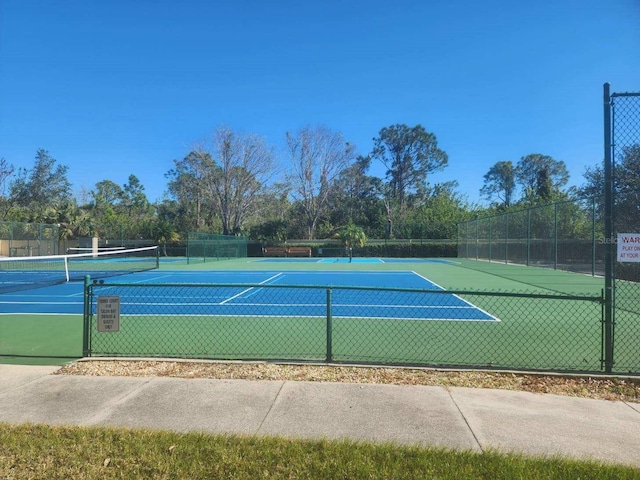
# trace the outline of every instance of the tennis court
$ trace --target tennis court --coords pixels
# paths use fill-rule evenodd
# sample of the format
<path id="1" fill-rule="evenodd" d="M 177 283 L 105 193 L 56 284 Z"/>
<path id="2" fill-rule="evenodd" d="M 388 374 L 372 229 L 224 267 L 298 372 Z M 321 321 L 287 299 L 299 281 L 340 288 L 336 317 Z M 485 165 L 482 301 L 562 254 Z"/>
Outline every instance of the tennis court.
<path id="1" fill-rule="evenodd" d="M 248 258 L 199 264 L 160 263 L 160 268 L 96 281 L 92 285 L 86 340 L 92 356 L 114 356 L 352 362 L 363 363 L 599 371 L 601 367 L 601 279 L 551 270 L 509 266 L 479 265 L 453 259 L 399 259 L 387 262 L 380 259 L 354 259 L 352 263 L 289 259 Z M 0 355 L 82 357 L 83 284 L 74 281 L 58 285 L 0 294 Z M 120 324 L 118 332 L 98 332 L 96 298 L 114 295 L 120 299 Z M 621 355 L 618 363 L 627 371 L 640 371 L 637 357 Z"/>
<path id="2" fill-rule="evenodd" d="M 408 271 L 366 271 L 354 272 L 344 271 L 322 272 L 280 271 L 246 272 L 228 271 L 203 272 L 153 271 L 118 277 L 117 283 L 135 283 L 152 287 L 135 289 L 135 295 L 126 295 L 121 298 L 122 314 L 167 315 L 191 314 L 196 308 L 199 315 L 269 316 L 326 317 L 325 289 L 303 287 L 383 287 L 391 285 L 399 289 L 393 296 L 381 297 L 378 291 L 365 288 L 351 289 L 337 289 L 333 304 L 333 316 L 356 318 L 364 305 L 368 307 L 368 318 L 432 320 L 498 321 L 495 317 L 455 295 L 428 294 L 407 290 L 442 290 L 442 288 L 416 272 Z M 39 289 L 6 294 L 0 297 L 0 312 L 23 314 L 83 314 L 83 291 L 74 282 Z M 197 296 L 181 294 L 183 284 L 222 284 L 204 299 Z M 100 288 L 101 295 L 110 295 L 110 288 Z M 277 296 L 273 287 L 278 285 Z"/>

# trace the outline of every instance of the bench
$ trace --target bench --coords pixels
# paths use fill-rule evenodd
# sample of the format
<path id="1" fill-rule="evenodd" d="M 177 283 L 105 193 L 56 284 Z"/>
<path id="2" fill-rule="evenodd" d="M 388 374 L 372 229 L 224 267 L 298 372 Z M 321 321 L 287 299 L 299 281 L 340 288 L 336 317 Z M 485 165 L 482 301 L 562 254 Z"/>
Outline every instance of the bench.
<path id="1" fill-rule="evenodd" d="M 280 257 L 286 257 L 287 255 L 287 248 L 285 247 L 267 247 L 263 248 L 263 256 Z"/>
<path id="2" fill-rule="evenodd" d="M 312 257 L 311 256 L 312 251 L 310 247 L 289 247 L 288 250 L 288 256 Z"/>

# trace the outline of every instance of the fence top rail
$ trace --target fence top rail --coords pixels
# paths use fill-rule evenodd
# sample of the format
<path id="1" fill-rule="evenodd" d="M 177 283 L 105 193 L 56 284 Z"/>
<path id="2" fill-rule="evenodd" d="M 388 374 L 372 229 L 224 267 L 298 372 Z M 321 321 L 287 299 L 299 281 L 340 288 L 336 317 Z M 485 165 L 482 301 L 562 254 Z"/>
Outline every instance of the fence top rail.
<path id="1" fill-rule="evenodd" d="M 89 288 L 113 287 L 130 288 L 239 288 L 303 289 L 326 290 L 375 291 L 434 294 L 449 295 L 469 295 L 540 299 L 549 299 L 603 302 L 603 294 L 595 295 L 551 294 L 528 292 L 489 291 L 471 290 L 454 290 L 386 287 L 364 286 L 322 285 L 277 284 L 241 283 L 155 283 L 151 284 L 137 283 L 122 283 L 103 282 L 89 284 Z"/>
<path id="2" fill-rule="evenodd" d="M 507 216 L 507 217 L 512 216 L 515 214 L 519 214 L 528 212 L 535 210 L 550 208 L 556 206 L 579 203 L 580 202 L 593 202 L 599 198 L 598 196 L 594 196 L 590 197 L 577 197 L 566 200 L 537 205 L 533 205 L 502 212 L 497 212 L 490 214 L 486 214 L 469 220 L 458 222 L 458 225 L 472 224 L 482 220 L 490 220 L 496 218 Z"/>
<path id="3" fill-rule="evenodd" d="M 614 97 L 636 97 L 640 96 L 640 92 L 622 92 L 620 93 L 613 93 L 609 96 Z"/>

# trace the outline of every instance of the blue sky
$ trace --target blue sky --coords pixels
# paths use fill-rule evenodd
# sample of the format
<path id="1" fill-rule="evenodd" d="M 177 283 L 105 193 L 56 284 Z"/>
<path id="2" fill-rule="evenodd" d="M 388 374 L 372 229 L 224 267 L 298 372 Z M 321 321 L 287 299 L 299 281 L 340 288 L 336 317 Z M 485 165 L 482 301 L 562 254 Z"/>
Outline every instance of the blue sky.
<path id="1" fill-rule="evenodd" d="M 140 179 L 151 202 L 160 199 L 166 188 L 165 173 L 219 125 L 263 136 L 277 149 L 282 149 L 285 133 L 309 125 L 326 125 L 357 145 L 359 153 L 368 155 L 381 128 L 398 123 L 414 126 L 419 123 L 437 136 L 439 146 L 449 154 L 449 167 L 429 178 L 432 183 L 455 180 L 470 201 L 478 201 L 484 175 L 497 160 L 517 160 L 530 153 L 542 153 L 566 162 L 573 184 L 582 184 L 584 169 L 602 160 L 602 84 L 609 81 L 613 92 L 640 91 L 640 0 L 448 1 L 406 0 L 302 1 L 0 0 L 0 156 L 17 167 L 32 168 L 36 149 L 43 148 L 69 169 L 68 176 L 77 195 L 105 178 L 122 185 L 132 173 Z M 383 177 L 385 171 L 377 164 L 369 173 Z"/>

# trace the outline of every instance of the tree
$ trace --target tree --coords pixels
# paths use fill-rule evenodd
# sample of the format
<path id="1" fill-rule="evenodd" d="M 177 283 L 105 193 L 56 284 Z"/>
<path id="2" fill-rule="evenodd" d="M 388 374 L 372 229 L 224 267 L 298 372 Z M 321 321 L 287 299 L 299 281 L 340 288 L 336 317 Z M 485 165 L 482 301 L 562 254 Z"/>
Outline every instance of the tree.
<path id="1" fill-rule="evenodd" d="M 381 235 L 384 230 L 379 220 L 384 217 L 384 206 L 380 198 L 382 187 L 382 182 L 380 178 L 366 175 L 371 163 L 371 157 L 358 156 L 354 164 L 341 171 L 336 181 L 336 189 L 329 199 L 328 212 L 331 224 L 342 228 L 349 220 L 366 229 L 366 233 L 371 236 L 375 230 Z"/>
<path id="2" fill-rule="evenodd" d="M 553 196 L 554 190 L 548 165 L 544 165 L 537 173 L 536 184 L 536 188 L 535 193 L 540 202 L 545 203 L 550 202 Z"/>
<path id="3" fill-rule="evenodd" d="M 5 158 L 0 158 L 0 220 L 5 220 L 11 205 L 9 200 L 6 195 L 7 191 L 7 183 L 8 179 L 12 176 L 15 170 L 14 166 L 8 162 Z"/>
<path id="4" fill-rule="evenodd" d="M 167 244 L 179 241 L 181 236 L 176 231 L 174 225 L 170 222 L 162 218 L 157 218 L 149 222 L 149 231 L 148 236 L 154 240 L 163 247 L 162 251 L 164 256 L 168 256 L 167 249 Z"/>
<path id="5" fill-rule="evenodd" d="M 348 224 L 340 229 L 338 235 L 346 248 L 360 247 L 364 247 L 366 243 L 366 235 L 363 229 L 352 222 L 349 222 Z"/>
<path id="6" fill-rule="evenodd" d="M 198 222 L 201 217 L 200 208 L 209 207 L 209 222 L 212 223 L 212 216 L 220 219 L 223 234 L 237 234 L 242 230 L 248 217 L 255 213 L 265 186 L 274 174 L 274 158 L 272 150 L 262 138 L 251 134 L 241 135 L 226 127 L 220 127 L 214 133 L 211 140 L 198 146 L 181 162 L 175 162 L 176 168 L 168 173 L 173 179 L 169 189 L 176 197 L 196 206 Z"/>
<path id="7" fill-rule="evenodd" d="M 562 188 L 566 185 L 569 179 L 569 174 L 564 162 L 556 160 L 549 156 L 540 154 L 530 154 L 521 158 L 516 169 L 516 180 L 522 187 L 524 194 L 524 200 L 528 202 L 539 203 L 548 201 L 562 192 Z"/>
<path id="8" fill-rule="evenodd" d="M 96 183 L 95 189 L 90 192 L 90 196 L 93 200 L 95 207 L 99 209 L 101 206 L 110 205 L 116 205 L 121 203 L 124 196 L 124 190 L 117 184 L 110 180 L 104 180 Z"/>
<path id="9" fill-rule="evenodd" d="M 457 237 L 457 224 L 467 219 L 469 207 L 466 201 L 456 190 L 459 186 L 456 180 L 436 184 L 427 188 L 427 195 L 423 204 L 409 212 L 407 216 L 407 223 L 403 225 L 397 225 L 395 234 L 399 237 L 406 238 L 453 239 Z"/>
<path id="10" fill-rule="evenodd" d="M 131 174 L 128 178 L 128 184 L 123 185 L 121 197 L 121 205 L 130 218 L 134 218 L 146 215 L 149 211 L 150 204 L 144 192 L 145 188 L 140 181 L 135 175 Z"/>
<path id="11" fill-rule="evenodd" d="M 59 225 L 59 233 L 60 239 L 67 239 L 75 237 L 87 237 L 93 235 L 92 226 L 92 219 L 90 213 L 86 210 L 80 207 L 74 202 L 68 202 L 61 205 L 56 209 L 52 208 L 45 212 L 46 216 L 44 220 L 47 223 Z"/>
<path id="12" fill-rule="evenodd" d="M 413 127 L 399 124 L 383 128 L 379 133 L 379 137 L 374 139 L 374 146 L 371 156 L 381 162 L 387 169 L 386 175 L 389 187 L 387 191 L 390 198 L 397 206 L 401 218 L 405 214 L 407 207 L 407 200 L 410 193 L 424 194 L 428 174 L 442 169 L 447 165 L 448 159 L 447 154 L 437 146 L 437 140 L 435 135 L 426 131 L 420 124 Z M 389 220 L 391 220 L 391 202 L 389 202 Z"/>
<path id="13" fill-rule="evenodd" d="M 500 202 L 502 207 L 507 208 L 512 204 L 516 186 L 516 171 L 512 161 L 499 161 L 490 168 L 488 172 L 484 175 L 484 184 L 480 192 L 486 199 L 490 201 L 497 197 Z"/>
<path id="14" fill-rule="evenodd" d="M 50 156 L 46 150 L 41 149 L 36 152 L 34 167 L 30 170 L 20 169 L 17 177 L 11 185 L 11 201 L 26 213 L 25 219 L 34 222 L 42 221 L 44 212 L 47 208 L 56 207 L 71 200 L 71 185 L 67 177 L 68 166 L 56 165 L 56 160 Z"/>
<path id="15" fill-rule="evenodd" d="M 130 174 L 127 183 L 121 186 L 108 179 L 96 183 L 95 188 L 89 192 L 90 201 L 86 208 L 91 212 L 93 233 L 103 239 L 111 239 L 115 240 L 148 238 L 149 229 L 144 227 L 154 220 L 154 208 L 149 202 L 144 191 L 144 187 L 135 175 Z"/>
<path id="16" fill-rule="evenodd" d="M 640 230 L 640 144 L 635 144 L 630 146 L 622 147 L 620 159 L 617 163 L 614 173 L 614 192 L 616 228 L 620 230 L 635 231 Z M 582 196 L 595 197 L 599 206 L 599 211 L 602 216 L 604 208 L 604 166 L 601 164 L 595 167 L 587 169 L 584 175 L 586 183 L 577 190 Z"/>
<path id="17" fill-rule="evenodd" d="M 183 234 L 192 231 L 200 231 L 205 226 L 203 214 L 204 196 L 204 175 L 210 167 L 210 158 L 203 157 L 192 151 L 182 160 L 174 160 L 175 168 L 166 173 L 165 177 L 169 179 L 168 188 L 169 195 L 173 198 L 176 203 L 174 210 L 183 225 Z M 201 165 L 205 161 L 208 165 Z"/>
<path id="18" fill-rule="evenodd" d="M 292 188 L 292 197 L 301 204 L 305 218 L 308 238 L 313 240 L 319 219 L 326 213 L 329 200 L 336 188 L 335 182 L 339 174 L 350 165 L 355 156 L 354 146 L 345 141 L 341 133 L 334 132 L 323 126 L 313 128 L 308 126 L 301 129 L 295 134 L 287 132 L 286 141 L 291 168 L 287 178 Z"/>

